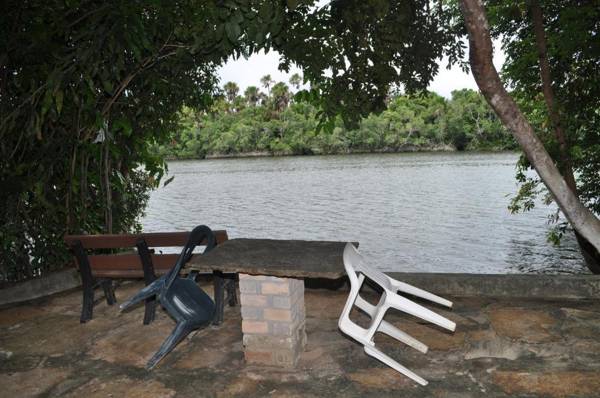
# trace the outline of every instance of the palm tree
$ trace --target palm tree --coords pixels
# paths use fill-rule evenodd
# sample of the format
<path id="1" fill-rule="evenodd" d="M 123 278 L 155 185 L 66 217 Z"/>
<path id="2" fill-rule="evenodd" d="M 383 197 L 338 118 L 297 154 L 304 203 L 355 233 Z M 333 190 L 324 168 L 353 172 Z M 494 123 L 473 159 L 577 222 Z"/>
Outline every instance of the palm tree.
<path id="1" fill-rule="evenodd" d="M 266 88 L 269 94 L 270 94 L 270 87 L 273 83 L 273 81 L 269 73 L 260 79 L 261 84 Z"/>
<path id="2" fill-rule="evenodd" d="M 258 102 L 260 99 L 260 94 L 261 94 L 259 90 L 256 86 L 248 86 L 245 91 L 244 94 L 245 99 L 249 106 L 256 106 Z"/>
<path id="3" fill-rule="evenodd" d="M 300 86 L 302 83 L 302 78 L 298 73 L 294 73 L 289 79 L 289 83 L 297 90 L 299 90 Z"/>
<path id="4" fill-rule="evenodd" d="M 273 104 L 274 108 L 277 112 L 281 112 L 288 106 L 291 96 L 288 86 L 284 82 L 279 82 L 273 86 L 272 95 Z"/>
<path id="5" fill-rule="evenodd" d="M 239 86 L 234 82 L 229 81 L 231 82 L 227 82 L 224 86 L 224 88 L 227 98 L 227 100 L 231 103 L 233 103 L 239 91 Z"/>

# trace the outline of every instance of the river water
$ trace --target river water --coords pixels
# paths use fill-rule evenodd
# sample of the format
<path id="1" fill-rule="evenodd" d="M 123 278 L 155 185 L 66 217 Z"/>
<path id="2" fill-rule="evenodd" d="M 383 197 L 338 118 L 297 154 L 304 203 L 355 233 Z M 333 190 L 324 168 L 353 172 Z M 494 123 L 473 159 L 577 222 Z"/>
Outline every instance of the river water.
<path id="1" fill-rule="evenodd" d="M 198 224 L 206 224 L 215 229 L 226 229 L 231 237 L 356 241 L 360 242 L 360 250 L 380 269 L 390 271 L 496 273 L 576 273 L 587 272 L 572 234 L 567 235 L 559 248 L 546 241 L 548 215 L 556 209 L 540 205 L 528 213 L 511 215 L 507 209 L 509 198 L 515 191 L 515 162 L 519 156 L 515 153 L 406 153 L 398 154 L 221 159 L 169 162 L 169 175 L 176 176 L 172 182 L 152 193 L 143 225 L 145 231 L 188 230 Z"/>

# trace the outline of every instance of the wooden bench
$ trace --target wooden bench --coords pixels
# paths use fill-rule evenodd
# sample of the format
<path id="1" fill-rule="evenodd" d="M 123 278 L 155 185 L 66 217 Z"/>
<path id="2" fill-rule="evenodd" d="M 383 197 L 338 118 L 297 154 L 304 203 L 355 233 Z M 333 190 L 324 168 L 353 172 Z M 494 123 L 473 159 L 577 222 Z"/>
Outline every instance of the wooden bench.
<path id="1" fill-rule="evenodd" d="M 170 253 L 164 254 L 150 248 L 175 247 L 183 247 L 186 243 L 190 232 L 161 232 L 159 233 L 122 234 L 88 235 L 65 235 L 64 240 L 71 250 L 76 259 L 76 263 L 81 275 L 83 291 L 83 302 L 80 322 L 84 323 L 92 319 L 94 300 L 94 290 L 98 285 L 103 288 L 108 305 L 113 305 L 116 301 L 112 279 L 123 279 L 144 278 L 146 285 L 154 281 L 157 275 L 165 274 L 173 267 L 180 253 Z M 220 312 L 215 315 L 218 324 L 222 319 L 223 295 L 223 286 L 222 273 L 215 271 L 215 301 Z M 156 302 L 154 298 L 146 300 L 144 324 L 149 324 L 154 319 Z M 218 245 L 228 240 L 227 232 L 223 230 L 214 231 Z M 115 249 L 131 249 L 126 252 L 114 253 Z M 230 289 L 230 304 L 236 299 L 231 296 L 232 290 Z M 200 246 L 206 242 L 198 242 Z"/>

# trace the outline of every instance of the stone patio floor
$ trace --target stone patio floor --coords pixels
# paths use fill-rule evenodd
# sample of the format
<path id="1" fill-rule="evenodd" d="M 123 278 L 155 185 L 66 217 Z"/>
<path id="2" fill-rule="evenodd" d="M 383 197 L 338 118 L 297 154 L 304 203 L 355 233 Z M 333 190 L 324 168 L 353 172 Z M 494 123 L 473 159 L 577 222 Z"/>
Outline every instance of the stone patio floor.
<path id="1" fill-rule="evenodd" d="M 386 336 L 377 336 L 376 342 L 386 353 L 430 381 L 430 385 L 422 387 L 366 355 L 358 344 L 343 336 L 337 328 L 337 318 L 348 294 L 345 290 L 306 289 L 306 303 L 308 344 L 296 370 L 249 366 L 243 360 L 240 307 L 226 308 L 224 323 L 218 327 L 208 327 L 185 340 L 151 372 L 144 370 L 144 364 L 171 331 L 175 323 L 160 309 L 156 320 L 151 326 L 142 326 L 143 306 L 124 314 L 102 301 L 95 307 L 94 319 L 86 324 L 79 324 L 81 291 L 73 291 L 30 303 L 0 310 L 0 397 L 196 397 L 200 396 L 287 397 L 384 397 L 388 396 L 421 397 L 600 397 L 600 300 L 557 301 L 506 299 L 454 298 L 455 308 L 451 312 L 435 306 L 431 308 L 458 323 L 454 335 L 398 312 L 390 312 L 386 319 L 428 345 L 431 351 L 422 354 Z M 142 287 L 140 283 L 127 283 L 117 289 L 117 299 L 121 301 Z"/>

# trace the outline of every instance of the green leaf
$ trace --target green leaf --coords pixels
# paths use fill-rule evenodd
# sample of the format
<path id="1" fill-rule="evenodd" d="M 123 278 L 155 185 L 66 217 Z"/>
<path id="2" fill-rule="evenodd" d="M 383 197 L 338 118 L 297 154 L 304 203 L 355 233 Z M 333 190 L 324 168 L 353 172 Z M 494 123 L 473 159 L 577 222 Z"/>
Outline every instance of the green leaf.
<path id="1" fill-rule="evenodd" d="M 232 22 L 229 22 L 225 24 L 225 30 L 228 38 L 232 44 L 235 44 L 239 36 L 240 36 L 241 30 L 240 26 L 236 23 Z"/>
<path id="2" fill-rule="evenodd" d="M 105 91 L 110 94 L 113 92 L 113 86 L 112 81 L 108 80 L 102 80 L 102 84 Z"/>
<path id="3" fill-rule="evenodd" d="M 55 103 L 58 114 L 60 114 L 62 110 L 63 105 L 64 93 L 63 91 L 59 89 L 56 93 L 55 96 Z"/>
<path id="4" fill-rule="evenodd" d="M 52 104 L 53 100 L 52 94 L 50 90 L 47 90 L 44 96 L 42 103 L 41 114 L 42 116 L 46 114 L 50 108 Z"/>

